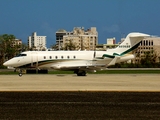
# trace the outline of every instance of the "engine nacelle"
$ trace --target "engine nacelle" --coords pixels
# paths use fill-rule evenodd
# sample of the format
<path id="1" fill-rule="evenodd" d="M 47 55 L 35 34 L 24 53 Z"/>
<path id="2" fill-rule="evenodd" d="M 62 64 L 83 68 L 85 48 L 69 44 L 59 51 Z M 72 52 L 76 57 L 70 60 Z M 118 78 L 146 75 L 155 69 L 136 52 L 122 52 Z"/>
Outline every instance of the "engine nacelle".
<path id="1" fill-rule="evenodd" d="M 131 54 L 129 55 L 119 57 L 121 58 L 116 62 L 124 62 L 135 58 L 135 55 Z"/>

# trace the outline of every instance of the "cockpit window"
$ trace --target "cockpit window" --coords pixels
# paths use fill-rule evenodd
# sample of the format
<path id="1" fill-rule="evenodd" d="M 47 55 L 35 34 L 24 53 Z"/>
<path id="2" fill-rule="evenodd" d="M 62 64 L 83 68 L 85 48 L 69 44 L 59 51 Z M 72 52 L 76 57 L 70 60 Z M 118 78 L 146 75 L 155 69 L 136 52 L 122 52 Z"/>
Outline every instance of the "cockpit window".
<path id="1" fill-rule="evenodd" d="M 15 57 L 18 57 L 27 56 L 27 54 L 20 54 Z"/>

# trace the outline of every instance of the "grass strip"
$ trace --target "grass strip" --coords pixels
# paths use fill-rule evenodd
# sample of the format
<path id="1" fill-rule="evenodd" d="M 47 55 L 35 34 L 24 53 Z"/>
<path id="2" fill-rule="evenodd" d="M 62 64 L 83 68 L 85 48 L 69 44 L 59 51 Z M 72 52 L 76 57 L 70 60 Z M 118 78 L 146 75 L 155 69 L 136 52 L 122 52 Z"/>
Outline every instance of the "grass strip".
<path id="1" fill-rule="evenodd" d="M 160 70 L 105 70 L 101 71 L 98 71 L 94 73 L 90 72 L 88 73 L 91 74 L 160 74 Z M 74 72 L 72 71 L 49 71 L 48 74 L 74 74 Z M 18 72 L 10 71 L 0 71 L 0 75 L 11 75 L 18 74 Z M 42 72 L 41 74 L 43 74 Z"/>

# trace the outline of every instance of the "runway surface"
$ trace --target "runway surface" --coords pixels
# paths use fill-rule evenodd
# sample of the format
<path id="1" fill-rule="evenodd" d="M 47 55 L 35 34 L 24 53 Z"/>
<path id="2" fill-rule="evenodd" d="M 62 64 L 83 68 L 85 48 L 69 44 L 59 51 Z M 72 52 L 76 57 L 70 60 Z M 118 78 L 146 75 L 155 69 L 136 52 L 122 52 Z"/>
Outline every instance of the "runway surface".
<path id="1" fill-rule="evenodd" d="M 94 75 L 90 74 L 85 77 L 78 77 L 74 75 L 25 75 L 22 77 L 15 75 L 0 75 L 0 119 L 7 120 L 19 119 L 32 120 L 46 120 L 50 119 L 57 120 L 122 120 L 159 120 L 160 116 L 160 74 L 131 74 L 121 75 L 117 74 L 111 75 L 112 74 L 106 75 Z"/>
<path id="2" fill-rule="evenodd" d="M 160 91 L 160 74 L 89 74 L 86 76 L 77 76 L 72 74 L 52 75 L 44 75 L 40 74 L 42 75 L 22 75 L 24 76 L 20 77 L 17 75 L 0 75 L 0 91 Z"/>

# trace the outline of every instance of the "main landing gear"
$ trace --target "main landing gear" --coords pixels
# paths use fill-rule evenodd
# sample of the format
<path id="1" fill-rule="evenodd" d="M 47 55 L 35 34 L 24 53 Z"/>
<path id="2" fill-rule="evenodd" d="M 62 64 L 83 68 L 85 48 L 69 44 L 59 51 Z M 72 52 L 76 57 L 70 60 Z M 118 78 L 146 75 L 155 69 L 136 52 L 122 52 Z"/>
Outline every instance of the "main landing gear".
<path id="1" fill-rule="evenodd" d="M 78 70 L 73 72 L 77 74 L 77 76 L 86 76 L 86 71 L 80 71 Z"/>

